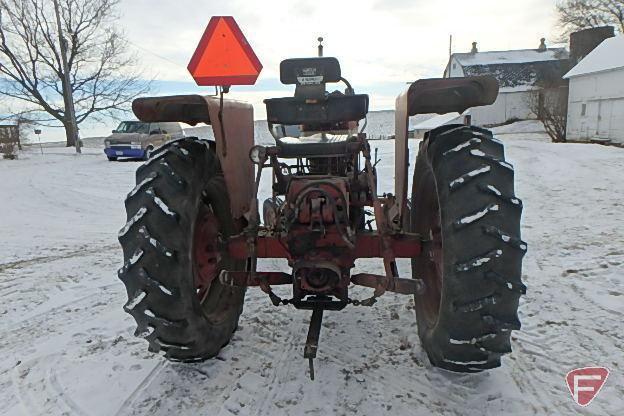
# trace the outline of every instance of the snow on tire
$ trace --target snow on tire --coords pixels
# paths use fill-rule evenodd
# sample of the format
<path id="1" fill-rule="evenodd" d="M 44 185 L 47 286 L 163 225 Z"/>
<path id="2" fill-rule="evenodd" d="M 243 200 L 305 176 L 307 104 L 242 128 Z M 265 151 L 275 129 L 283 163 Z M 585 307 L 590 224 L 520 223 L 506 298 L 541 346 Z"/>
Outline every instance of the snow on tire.
<path id="1" fill-rule="evenodd" d="M 135 187 L 126 198 L 127 222 L 118 233 L 124 254 L 124 264 L 117 274 L 127 288 L 128 300 L 123 309 L 133 316 L 137 323 L 136 336 L 144 337 L 149 343 L 149 351 L 162 353 L 171 360 L 184 361 L 198 361 L 215 356 L 223 346 L 229 342 L 243 308 L 245 289 L 221 286 L 217 276 L 220 269 L 243 270 L 244 264 L 230 258 L 218 249 L 220 240 L 239 232 L 241 227 L 231 216 L 228 194 L 216 155 L 206 142 L 191 138 L 186 138 L 166 145 L 153 154 L 151 158 L 137 170 Z M 210 218 L 212 232 L 206 236 L 197 231 L 204 218 Z M 213 256 L 204 256 L 205 265 L 199 261 L 196 255 L 206 249 L 198 246 L 198 241 L 212 248 L 207 252 Z"/>
<path id="2" fill-rule="evenodd" d="M 521 329 L 517 313 L 519 297 L 527 291 L 521 280 L 521 263 L 528 246 L 520 238 L 521 201 L 514 195 L 514 168 L 505 161 L 503 145 L 486 130 L 473 127 L 453 125 L 441 127 L 430 132 L 421 144 L 415 165 L 410 220 L 411 230 L 423 236 L 423 254 L 412 260 L 413 276 L 425 279 L 426 291 L 415 298 L 419 334 L 422 345 L 433 365 L 456 372 L 476 372 L 500 366 L 501 355 L 511 352 L 510 339 L 511 330 Z"/>

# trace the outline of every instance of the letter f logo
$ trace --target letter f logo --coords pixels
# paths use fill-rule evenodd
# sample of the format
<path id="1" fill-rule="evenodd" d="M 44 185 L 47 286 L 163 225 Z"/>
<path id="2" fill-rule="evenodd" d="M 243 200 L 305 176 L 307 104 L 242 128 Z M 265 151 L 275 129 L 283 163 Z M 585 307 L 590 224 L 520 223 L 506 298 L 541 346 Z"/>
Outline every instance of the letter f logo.
<path id="1" fill-rule="evenodd" d="M 579 405 L 584 407 L 590 404 L 592 400 L 596 397 L 609 375 L 609 370 L 604 367 L 585 367 L 570 371 L 566 376 L 566 383 L 575 402 Z"/>

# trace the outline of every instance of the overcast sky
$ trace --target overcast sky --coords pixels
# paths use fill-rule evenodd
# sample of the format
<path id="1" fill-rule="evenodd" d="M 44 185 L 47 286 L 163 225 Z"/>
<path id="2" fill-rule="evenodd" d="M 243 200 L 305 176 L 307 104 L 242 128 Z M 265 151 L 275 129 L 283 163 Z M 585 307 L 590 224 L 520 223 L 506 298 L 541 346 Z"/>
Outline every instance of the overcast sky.
<path id="1" fill-rule="evenodd" d="M 554 0 L 434 0 L 270 0 L 121 0 L 119 24 L 146 68 L 146 73 L 156 80 L 154 93 L 160 95 L 183 93 L 212 93 L 212 88 L 196 87 L 185 68 L 209 20 L 212 15 L 230 15 L 234 17 L 264 66 L 257 85 L 250 87 L 233 87 L 231 95 L 254 103 L 256 119 L 265 118 L 262 98 L 289 95 L 291 88 L 279 85 L 279 62 L 285 58 L 315 56 L 318 35 L 325 38 L 325 55 L 339 58 L 344 76 L 351 81 L 357 92 L 371 94 L 371 109 L 391 109 L 397 96 L 408 81 L 430 77 L 440 77 L 448 60 L 449 35 L 453 34 L 453 52 L 467 52 L 476 40 L 480 51 L 537 48 L 542 36 L 551 41 L 557 36 Z M 84 125 L 81 132 L 83 137 L 110 131 L 110 126 Z"/>

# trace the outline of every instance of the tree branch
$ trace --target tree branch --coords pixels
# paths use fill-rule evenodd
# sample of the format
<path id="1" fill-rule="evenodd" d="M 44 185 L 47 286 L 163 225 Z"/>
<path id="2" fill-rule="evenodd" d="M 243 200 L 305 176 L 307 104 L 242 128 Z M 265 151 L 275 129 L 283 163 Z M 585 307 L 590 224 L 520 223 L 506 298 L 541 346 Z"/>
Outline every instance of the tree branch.
<path id="1" fill-rule="evenodd" d="M 59 0 L 63 35 L 68 44 L 68 59 L 70 86 L 77 115 L 77 122 L 81 123 L 92 117 L 98 119 L 100 115 L 113 116 L 128 110 L 133 99 L 148 92 L 150 83 L 143 80 L 141 72 L 134 65 L 135 59 L 128 51 L 127 43 L 115 27 L 117 15 L 115 10 L 120 0 Z M 66 124 L 62 83 L 63 73 L 54 11 L 49 0 L 0 0 L 0 87 L 0 96 L 18 100 L 28 107 L 24 111 L 36 114 L 48 114 L 48 119 L 56 119 Z"/>

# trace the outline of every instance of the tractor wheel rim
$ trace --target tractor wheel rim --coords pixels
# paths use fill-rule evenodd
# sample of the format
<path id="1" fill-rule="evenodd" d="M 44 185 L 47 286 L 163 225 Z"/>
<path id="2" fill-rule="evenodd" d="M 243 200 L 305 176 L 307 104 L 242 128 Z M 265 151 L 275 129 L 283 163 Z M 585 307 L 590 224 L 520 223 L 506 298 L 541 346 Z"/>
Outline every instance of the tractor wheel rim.
<path id="1" fill-rule="evenodd" d="M 207 297 L 212 282 L 218 275 L 220 268 L 221 253 L 219 251 L 219 223 L 218 219 L 210 207 L 203 204 L 202 205 L 197 216 L 193 242 L 193 257 L 194 285 L 200 302 L 203 302 Z"/>
<path id="2" fill-rule="evenodd" d="M 441 300 L 443 281 L 443 241 L 441 221 L 441 213 L 438 200 L 437 187 L 432 175 L 432 177 L 428 180 L 423 193 L 421 203 L 424 210 L 419 211 L 424 214 L 419 220 L 420 224 L 419 231 L 428 237 L 429 241 L 425 248 L 423 255 L 422 270 L 426 289 L 423 295 L 419 297 L 418 301 L 422 306 L 426 319 L 431 326 L 435 325 L 438 319 Z"/>

